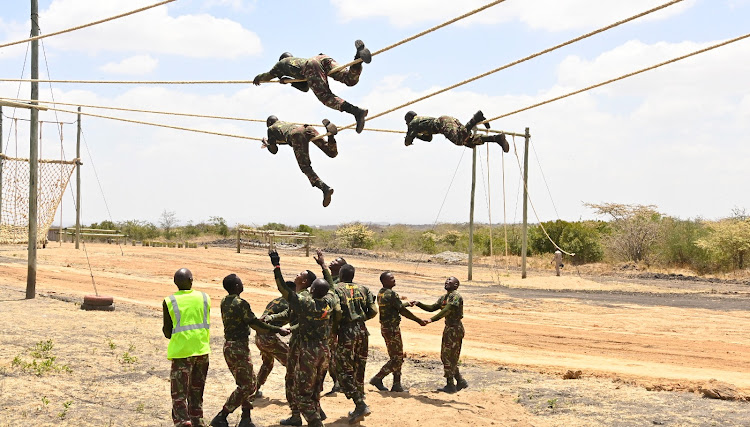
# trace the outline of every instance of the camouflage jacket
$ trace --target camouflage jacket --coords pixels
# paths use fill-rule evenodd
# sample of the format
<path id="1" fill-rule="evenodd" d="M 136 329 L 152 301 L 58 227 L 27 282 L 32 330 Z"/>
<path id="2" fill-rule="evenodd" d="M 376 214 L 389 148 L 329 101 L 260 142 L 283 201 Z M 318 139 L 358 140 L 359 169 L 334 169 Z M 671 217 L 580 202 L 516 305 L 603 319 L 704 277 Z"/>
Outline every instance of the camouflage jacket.
<path id="1" fill-rule="evenodd" d="M 432 139 L 431 135 L 441 133 L 441 127 L 438 119 L 426 116 L 415 116 L 408 125 L 408 130 L 405 138 L 406 142 L 411 143 L 415 137 L 427 141 L 431 141 Z"/>
<path id="2" fill-rule="evenodd" d="M 283 327 L 288 321 L 288 315 L 285 319 L 283 316 L 279 317 L 274 320 L 271 320 L 270 317 L 279 313 L 282 313 L 288 310 L 289 306 L 286 300 L 282 297 L 278 297 L 268 303 L 264 311 L 262 316 L 267 316 L 267 324 L 279 327 Z M 259 334 L 263 332 L 258 331 Z M 269 331 L 268 334 L 273 333 Z"/>
<path id="3" fill-rule="evenodd" d="M 463 314 L 463 300 L 460 294 L 456 291 L 451 291 L 440 297 L 435 304 L 429 305 L 421 303 L 417 303 L 417 306 L 422 309 L 429 312 L 440 310 L 440 312 L 431 318 L 433 322 L 445 317 L 446 321 L 446 325 L 455 325 L 460 324 Z"/>
<path id="4" fill-rule="evenodd" d="M 292 131 L 301 126 L 296 124 L 281 121 L 277 121 L 267 129 L 267 134 L 269 143 L 274 143 L 278 145 L 290 144 L 290 140 L 288 137 L 291 135 Z"/>
<path id="5" fill-rule="evenodd" d="M 259 320 L 252 311 L 249 303 L 238 295 L 230 294 L 223 298 L 220 305 L 221 311 L 221 315 L 224 328 L 224 336 L 226 341 L 249 341 L 250 328 L 263 332 L 270 331 L 277 334 L 281 329 L 277 326 L 269 325 Z"/>
<path id="6" fill-rule="evenodd" d="M 379 319 L 382 327 L 397 327 L 400 323 L 402 315 L 407 318 L 419 323 L 420 319 L 408 310 L 405 308 L 409 305 L 408 302 L 402 302 L 398 294 L 394 290 L 383 287 L 379 292 L 377 296 L 377 301 L 379 309 L 380 315 Z"/>
<path id="7" fill-rule="evenodd" d="M 260 74 L 260 80 L 264 81 L 268 81 L 274 78 L 290 77 L 294 79 L 300 79 L 304 80 L 303 70 L 309 59 L 294 57 L 287 57 L 277 62 L 269 72 Z"/>
<path id="8" fill-rule="evenodd" d="M 330 292 L 321 298 L 314 298 L 307 290 L 296 293 L 287 288 L 281 274 L 280 268 L 275 268 L 274 273 L 278 289 L 289 304 L 290 317 L 296 320 L 297 327 L 293 334 L 293 338 L 305 342 L 319 342 L 327 346 L 333 324 L 338 323 L 341 316 L 341 308 L 336 302 L 334 295 Z M 330 274 L 326 268 L 323 273 L 330 284 Z"/>
<path id="9" fill-rule="evenodd" d="M 340 282 L 334 286 L 335 292 L 339 299 L 342 312 L 341 324 L 346 324 L 354 322 L 370 320 L 377 315 L 377 305 L 374 297 L 367 287 L 353 283 Z"/>

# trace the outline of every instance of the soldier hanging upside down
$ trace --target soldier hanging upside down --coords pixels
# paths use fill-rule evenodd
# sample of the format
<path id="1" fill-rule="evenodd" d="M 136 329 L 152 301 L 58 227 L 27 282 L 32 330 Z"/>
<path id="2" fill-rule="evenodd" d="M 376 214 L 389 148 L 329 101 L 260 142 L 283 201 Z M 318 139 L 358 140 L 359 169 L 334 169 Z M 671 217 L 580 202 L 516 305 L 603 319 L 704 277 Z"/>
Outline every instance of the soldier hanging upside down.
<path id="1" fill-rule="evenodd" d="M 419 116 L 413 111 L 409 111 L 405 116 L 405 120 L 408 127 L 407 134 L 405 140 L 405 146 L 411 146 L 415 137 L 424 141 L 431 141 L 434 134 L 441 134 L 456 145 L 473 148 L 486 142 L 497 142 L 507 154 L 509 150 L 509 145 L 503 133 L 495 135 L 473 135 L 472 130 L 478 123 L 486 120 L 482 112 L 478 110 L 465 126 L 456 118 L 448 116 L 441 116 L 437 118 L 423 116 Z M 491 126 L 486 121 L 484 124 L 487 129 Z"/>
<path id="2" fill-rule="evenodd" d="M 309 145 L 311 141 L 329 157 L 333 158 L 337 156 L 337 146 L 334 136 L 337 132 L 336 126 L 326 119 L 322 121 L 329 136 L 325 139 L 312 140 L 320 134 L 311 125 L 300 125 L 279 121 L 276 116 L 271 115 L 267 119 L 267 138 L 263 138 L 263 148 L 267 148 L 273 154 L 278 153 L 278 145 L 291 145 L 300 169 L 308 178 L 312 186 L 321 189 L 324 197 L 322 206 L 327 207 L 330 203 L 334 190 L 324 183 L 312 169 L 309 154 Z"/>
<path id="3" fill-rule="evenodd" d="M 320 101 L 330 108 L 352 114 L 356 120 L 356 132 L 361 133 L 363 129 L 368 110 L 354 106 L 332 93 L 328 81 L 328 73 L 340 65 L 330 57 L 322 53 L 311 58 L 304 58 L 294 57 L 290 52 L 285 52 L 280 56 L 279 60 L 269 72 L 259 74 L 254 79 L 253 83 L 258 86 L 263 81 L 269 81 L 273 78 L 278 78 L 280 82 L 286 84 L 290 79 L 307 80 L 303 82 L 293 82 L 292 86 L 306 93 L 311 88 L 313 92 Z M 349 86 L 357 85 L 362 69 L 361 62 L 330 75 L 333 79 Z M 361 59 L 365 63 L 370 63 L 372 55 L 361 40 L 356 40 L 355 44 L 356 50 L 355 59 Z"/>

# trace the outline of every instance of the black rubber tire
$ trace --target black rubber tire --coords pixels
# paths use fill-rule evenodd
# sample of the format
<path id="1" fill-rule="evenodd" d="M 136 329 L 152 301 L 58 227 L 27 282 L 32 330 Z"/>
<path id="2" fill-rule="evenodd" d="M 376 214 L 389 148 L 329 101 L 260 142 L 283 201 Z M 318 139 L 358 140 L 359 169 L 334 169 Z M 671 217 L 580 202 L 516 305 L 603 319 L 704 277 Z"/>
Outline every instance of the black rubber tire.
<path id="1" fill-rule="evenodd" d="M 90 306 L 111 306 L 113 303 L 113 298 L 114 297 L 110 296 L 85 295 L 84 297 L 83 304 Z"/>

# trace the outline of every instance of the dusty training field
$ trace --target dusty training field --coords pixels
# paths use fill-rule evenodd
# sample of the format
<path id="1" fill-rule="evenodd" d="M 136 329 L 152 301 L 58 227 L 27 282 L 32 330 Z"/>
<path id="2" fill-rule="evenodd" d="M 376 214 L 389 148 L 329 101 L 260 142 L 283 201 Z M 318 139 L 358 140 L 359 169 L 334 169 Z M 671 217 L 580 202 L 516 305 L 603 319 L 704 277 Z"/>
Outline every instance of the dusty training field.
<path id="1" fill-rule="evenodd" d="M 530 271 L 527 279 L 521 280 L 519 271 L 474 267 L 474 282 L 466 282 L 466 266 L 345 255 L 357 269 L 355 280 L 377 293 L 381 271 L 393 270 L 400 295 L 430 303 L 443 293 L 444 278 L 453 274 L 463 281 L 459 290 L 464 298 L 466 336 L 462 354 L 462 370 L 471 387 L 449 396 L 435 391 L 443 382 L 439 353 L 443 322 L 422 327 L 408 320 L 401 322 L 407 359 L 403 369 L 405 393 L 382 393 L 366 384 L 367 400 L 373 411 L 362 426 L 596 425 L 750 425 L 750 321 L 748 285 L 741 283 L 581 276 L 568 271 L 556 278 L 551 271 Z M 167 340 L 161 335 L 161 300 L 175 290 L 171 276 L 180 266 L 190 268 L 195 278 L 194 288 L 208 293 L 212 299 L 212 351 L 203 408 L 209 422 L 235 386 L 221 354 L 223 339 L 219 303 L 225 293 L 220 282 L 227 273 L 237 273 L 245 283 L 244 295 L 258 315 L 277 293 L 268 257 L 263 249 L 245 250 L 239 255 L 232 248 L 184 249 L 87 244 L 88 256 L 68 243 L 39 250 L 37 298 L 25 301 L 26 251 L 21 247 L 0 246 L 0 312 L 4 319 L 0 328 L 0 426 L 73 425 L 112 425 L 171 426 Z M 288 415 L 283 389 L 284 368 L 277 363 L 252 414 L 257 426 L 273 426 Z M 89 312 L 78 309 L 83 296 L 93 292 L 89 261 L 99 293 L 115 297 L 116 312 Z M 371 333 L 367 378 L 375 374 L 385 360 L 383 341 L 376 318 L 367 324 Z M 330 425 L 346 425 L 347 412 L 354 407 L 341 393 L 321 399 Z M 318 270 L 313 260 L 296 251 L 282 251 L 281 269 L 290 280 L 301 269 Z M 568 370 L 582 371 L 579 379 L 562 379 Z M 716 392 L 735 400 L 722 400 L 703 397 Z M 256 371 L 261 361 L 257 349 L 251 345 Z M 230 416 L 230 423 L 239 420 L 239 410 Z M 429 316 L 415 308 L 418 317 Z M 337 254 L 326 253 L 327 262 Z"/>

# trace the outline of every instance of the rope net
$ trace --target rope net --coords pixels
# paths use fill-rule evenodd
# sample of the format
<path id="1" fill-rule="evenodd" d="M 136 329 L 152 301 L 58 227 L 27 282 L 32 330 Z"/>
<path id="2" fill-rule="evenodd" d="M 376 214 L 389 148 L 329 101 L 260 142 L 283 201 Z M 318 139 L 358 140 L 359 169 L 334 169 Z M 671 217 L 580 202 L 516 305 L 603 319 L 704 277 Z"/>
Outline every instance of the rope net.
<path id="1" fill-rule="evenodd" d="M 0 204 L 0 244 L 20 244 L 28 242 L 29 232 L 29 159 L 12 158 L 0 154 L 1 199 Z M 39 187 L 38 191 L 37 222 L 37 243 L 45 243 L 48 231 L 53 221 L 64 191 L 76 166 L 76 161 L 40 160 L 38 176 Z"/>

